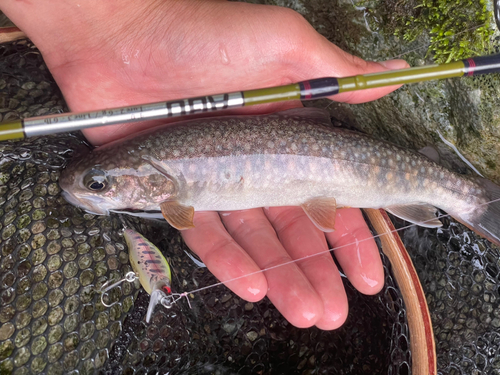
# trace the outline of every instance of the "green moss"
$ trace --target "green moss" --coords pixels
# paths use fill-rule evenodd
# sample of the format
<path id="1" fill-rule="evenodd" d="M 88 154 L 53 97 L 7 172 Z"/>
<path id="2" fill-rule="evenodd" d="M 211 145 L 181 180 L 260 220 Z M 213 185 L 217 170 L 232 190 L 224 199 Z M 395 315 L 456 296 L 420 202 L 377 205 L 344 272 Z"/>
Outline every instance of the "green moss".
<path id="1" fill-rule="evenodd" d="M 424 33 L 430 35 L 430 43 L 427 54 L 432 54 L 434 59 L 438 63 L 444 63 L 484 54 L 491 49 L 490 39 L 494 32 L 491 24 L 492 14 L 487 8 L 487 0 L 405 0 L 401 1 L 383 0 L 380 4 L 380 11 L 384 13 L 386 31 L 402 38 L 407 42 L 411 42 Z"/>
<path id="2" fill-rule="evenodd" d="M 497 169 L 496 168 L 496 163 L 492 160 L 487 160 L 486 163 L 489 168 L 493 170 Z"/>

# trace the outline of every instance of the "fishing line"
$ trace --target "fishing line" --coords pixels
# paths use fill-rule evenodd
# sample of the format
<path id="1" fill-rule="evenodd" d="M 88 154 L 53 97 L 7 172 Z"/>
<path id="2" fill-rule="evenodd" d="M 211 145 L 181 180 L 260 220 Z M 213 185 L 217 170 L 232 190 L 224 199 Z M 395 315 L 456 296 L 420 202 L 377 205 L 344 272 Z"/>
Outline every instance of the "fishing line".
<path id="1" fill-rule="evenodd" d="M 219 286 L 251 276 L 291 264 L 325 254 L 330 253 L 336 250 L 354 245 L 373 239 L 379 238 L 383 236 L 388 235 L 417 226 L 420 224 L 411 224 L 392 231 L 380 234 L 358 241 L 346 244 L 313 254 L 308 255 L 276 265 L 269 267 L 247 274 L 223 281 L 182 293 L 178 296 L 186 296 L 190 294 L 193 294 Z M 475 206 L 476 209 L 486 205 L 500 201 L 500 198 L 498 198 Z M 436 216 L 437 220 L 446 217 L 451 217 L 450 213 Z M 429 222 L 436 219 L 430 219 L 422 222 L 423 223 Z"/>

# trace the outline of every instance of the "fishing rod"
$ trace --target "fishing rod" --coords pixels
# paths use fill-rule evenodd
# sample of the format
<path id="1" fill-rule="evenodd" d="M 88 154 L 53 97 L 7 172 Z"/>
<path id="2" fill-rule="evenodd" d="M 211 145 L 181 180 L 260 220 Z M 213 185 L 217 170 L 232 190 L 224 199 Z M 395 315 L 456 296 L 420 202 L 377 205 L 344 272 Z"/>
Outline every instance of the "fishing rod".
<path id="1" fill-rule="evenodd" d="M 92 111 L 43 116 L 0 123 L 0 141 L 17 139 L 85 129 L 94 127 L 149 120 L 191 115 L 196 114 L 290 100 L 310 100 L 328 97 L 339 93 L 440 79 L 493 73 L 500 72 L 500 54 L 495 55 L 476 57 L 439 65 L 432 65 L 339 78 L 332 77 L 318 78 L 287 85 L 197 97 Z"/>

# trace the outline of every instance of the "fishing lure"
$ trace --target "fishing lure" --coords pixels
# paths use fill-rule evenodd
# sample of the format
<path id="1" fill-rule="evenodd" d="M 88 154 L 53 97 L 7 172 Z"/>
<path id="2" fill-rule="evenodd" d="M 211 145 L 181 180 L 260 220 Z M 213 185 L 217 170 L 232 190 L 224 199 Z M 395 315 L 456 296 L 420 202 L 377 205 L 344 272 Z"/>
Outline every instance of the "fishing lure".
<path id="1" fill-rule="evenodd" d="M 132 267 L 139 279 L 142 286 L 151 297 L 148 308 L 145 322 L 149 322 L 155 307 L 159 303 L 169 309 L 172 305 L 171 276 L 171 271 L 168 263 L 158 248 L 142 235 L 130 229 L 125 229 L 124 235 L 129 251 L 129 257 Z"/>
<path id="2" fill-rule="evenodd" d="M 142 286 L 150 296 L 150 300 L 146 316 L 146 322 L 149 323 L 155 307 L 160 304 L 167 308 L 171 308 L 181 297 L 187 297 L 186 293 L 179 294 L 171 292 L 171 272 L 169 264 L 162 254 L 159 249 L 142 235 L 130 229 L 125 229 L 124 235 L 129 251 L 129 258 L 133 271 L 126 274 L 124 278 L 108 286 L 106 282 L 101 288 L 102 295 L 101 300 L 104 306 L 110 307 L 103 300 L 103 294 L 125 281 L 132 282 L 138 278 Z"/>

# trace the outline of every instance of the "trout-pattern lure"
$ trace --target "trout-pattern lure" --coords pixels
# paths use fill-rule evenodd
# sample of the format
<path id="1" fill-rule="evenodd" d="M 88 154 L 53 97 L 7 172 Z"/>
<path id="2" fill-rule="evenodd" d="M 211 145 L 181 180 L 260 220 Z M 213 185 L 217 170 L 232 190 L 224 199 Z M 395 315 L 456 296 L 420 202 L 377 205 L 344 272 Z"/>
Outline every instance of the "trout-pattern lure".
<path id="1" fill-rule="evenodd" d="M 103 294 L 125 281 L 132 282 L 138 278 L 142 286 L 150 296 L 150 300 L 146 316 L 146 322 L 149 323 L 155 307 L 160 304 L 167 308 L 171 308 L 178 300 L 187 295 L 184 293 L 180 294 L 171 292 L 171 272 L 169 264 L 159 249 L 142 235 L 130 229 L 125 229 L 124 235 L 129 251 L 129 258 L 133 271 L 128 273 L 124 278 L 110 285 L 106 283 L 100 288 Z M 106 306 L 112 306 L 105 303 L 101 297 L 102 303 Z"/>
<path id="2" fill-rule="evenodd" d="M 124 235 L 129 251 L 129 257 L 131 265 L 137 276 L 142 286 L 151 296 L 146 316 L 146 321 L 148 324 L 155 308 L 159 303 L 167 308 L 171 308 L 176 301 L 186 295 L 182 294 L 172 293 L 171 288 L 171 272 L 169 264 L 159 249 L 142 235 L 130 229 L 125 229 Z"/>

